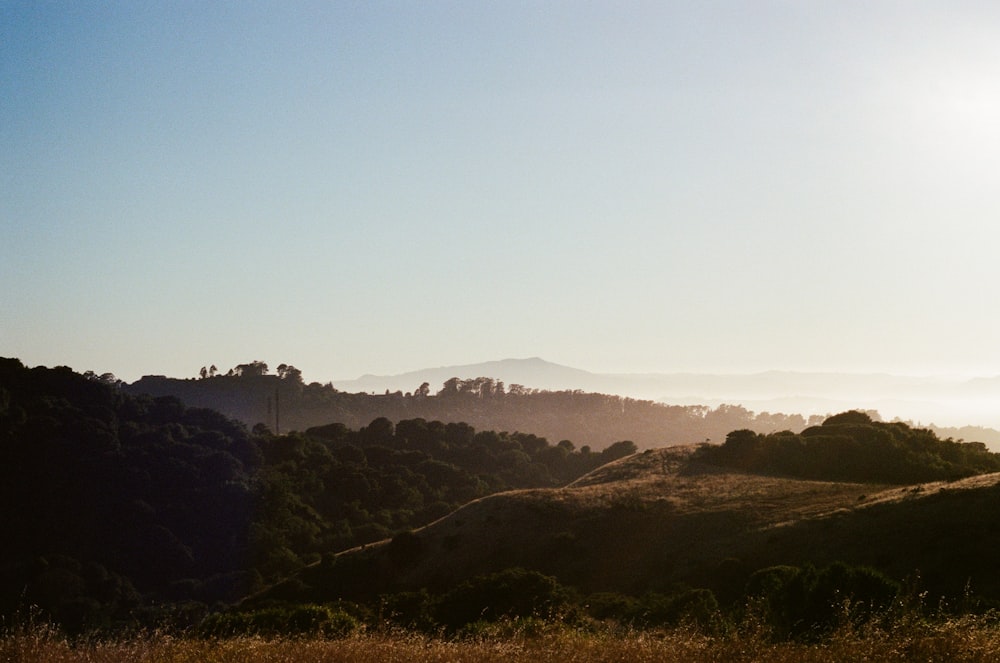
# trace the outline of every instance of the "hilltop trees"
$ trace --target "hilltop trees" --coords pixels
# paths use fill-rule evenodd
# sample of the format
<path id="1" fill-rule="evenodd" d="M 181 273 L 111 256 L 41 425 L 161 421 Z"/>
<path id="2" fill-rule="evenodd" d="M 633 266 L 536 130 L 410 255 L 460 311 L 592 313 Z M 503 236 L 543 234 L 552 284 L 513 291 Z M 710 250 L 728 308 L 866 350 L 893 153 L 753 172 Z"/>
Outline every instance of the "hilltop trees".
<path id="1" fill-rule="evenodd" d="M 274 430 L 279 400 L 281 430 L 303 430 L 337 421 L 357 430 L 380 416 L 394 422 L 417 418 L 455 423 L 463 422 L 482 430 L 528 431 L 551 440 L 569 439 L 579 446 L 599 450 L 618 440 L 631 440 L 640 448 L 723 439 L 728 432 L 742 428 L 757 430 L 803 430 L 808 422 L 799 415 L 755 413 L 738 406 L 678 406 L 577 390 L 545 391 L 514 384 L 508 385 L 489 377 L 447 379 L 436 393 L 426 381 L 409 393 L 368 394 L 339 392 L 331 384 L 304 383 L 300 369 L 285 363 L 279 364 L 274 375 L 269 373 L 267 363 L 256 361 L 236 366 L 223 375 L 206 368 L 198 374 L 214 379 L 179 380 L 158 376 L 146 376 L 134 384 L 121 387 L 126 393 L 174 396 L 193 406 L 214 408 L 252 427 L 261 422 Z"/>
<path id="2" fill-rule="evenodd" d="M 232 370 L 233 374 L 240 377 L 259 377 L 267 374 L 268 370 L 268 365 L 264 362 L 256 360 L 246 364 L 239 364 Z"/>
<path id="3" fill-rule="evenodd" d="M 277 368 L 277 374 L 279 379 L 294 382 L 301 384 L 302 382 L 302 372 L 294 366 L 282 363 Z"/>
<path id="4" fill-rule="evenodd" d="M 868 413 L 851 411 L 829 417 L 819 426 L 812 426 L 797 434 L 785 431 L 763 435 L 743 428 L 729 433 L 724 444 L 716 447 L 706 446 L 700 451 L 702 460 L 756 472 L 769 472 L 805 478 L 905 484 L 941 480 L 952 480 L 989 471 L 1000 471 L 1000 455 L 989 452 L 983 444 L 958 442 L 951 439 L 940 440 L 931 430 L 913 428 L 902 422 L 887 423 L 874 421 Z"/>

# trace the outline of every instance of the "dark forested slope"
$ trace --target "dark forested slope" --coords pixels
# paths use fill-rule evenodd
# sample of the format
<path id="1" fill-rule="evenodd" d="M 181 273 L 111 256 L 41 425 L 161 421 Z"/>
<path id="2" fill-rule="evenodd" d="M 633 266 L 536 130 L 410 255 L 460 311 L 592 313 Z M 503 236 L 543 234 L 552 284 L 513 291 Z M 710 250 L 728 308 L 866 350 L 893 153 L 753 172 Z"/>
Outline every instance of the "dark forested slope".
<path id="1" fill-rule="evenodd" d="M 0 359 L 0 526 L 5 542 L 0 565 L 0 617 L 35 604 L 66 626 L 93 626 L 150 609 L 235 599 L 283 576 L 326 553 L 377 540 L 441 517 L 470 500 L 505 489 L 559 486 L 604 463 L 635 451 L 633 443 L 622 441 L 596 454 L 565 441 L 555 446 L 532 434 L 479 431 L 464 423 L 377 419 L 356 431 L 336 423 L 281 437 L 261 428 L 252 433 L 242 424 L 209 409 L 187 407 L 175 397 L 128 396 L 110 376 L 80 375 L 67 368 L 28 368 L 15 359 Z"/>

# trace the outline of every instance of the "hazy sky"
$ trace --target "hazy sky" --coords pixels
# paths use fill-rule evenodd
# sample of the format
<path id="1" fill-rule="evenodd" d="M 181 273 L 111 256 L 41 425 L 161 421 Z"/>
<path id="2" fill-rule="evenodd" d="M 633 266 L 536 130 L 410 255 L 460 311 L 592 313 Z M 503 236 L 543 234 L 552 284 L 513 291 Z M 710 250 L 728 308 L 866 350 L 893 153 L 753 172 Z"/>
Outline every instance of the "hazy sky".
<path id="1" fill-rule="evenodd" d="M 431 2 L 0 2 L 0 355 L 135 378 L 150 373 L 192 377 L 202 365 L 230 366 L 255 359 L 296 364 L 310 382 L 530 355 L 598 372 L 803 370 L 1000 373 L 1000 40 L 1000 3 L 951 1 Z"/>

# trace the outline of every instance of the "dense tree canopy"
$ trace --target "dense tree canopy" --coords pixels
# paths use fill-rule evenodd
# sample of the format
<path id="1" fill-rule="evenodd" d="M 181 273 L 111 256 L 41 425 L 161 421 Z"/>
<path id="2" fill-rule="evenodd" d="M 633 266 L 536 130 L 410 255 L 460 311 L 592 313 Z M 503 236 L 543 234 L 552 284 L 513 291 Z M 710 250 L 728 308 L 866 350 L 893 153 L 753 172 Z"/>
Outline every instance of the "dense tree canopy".
<path id="1" fill-rule="evenodd" d="M 722 446 L 705 446 L 700 456 L 707 461 L 755 472 L 769 472 L 805 478 L 905 484 L 941 480 L 952 480 L 985 472 L 1000 471 L 1000 454 L 990 453 L 983 444 L 976 442 L 966 443 L 947 439 L 941 440 L 930 430 L 911 427 L 901 422 L 886 423 L 873 420 L 867 412 L 851 411 L 829 417 L 819 426 L 812 426 L 798 434 L 786 431 L 764 435 L 745 429 L 730 432 Z"/>
<path id="2" fill-rule="evenodd" d="M 250 434 L 244 425 L 210 409 L 190 408 L 173 396 L 129 396 L 112 376 L 80 375 L 65 367 L 28 369 L 15 359 L 0 359 L 0 526 L 8 543 L 0 567 L 0 614 L 10 614 L 28 604 L 40 605 L 61 622 L 92 625 L 138 610 L 145 602 L 214 601 L 238 598 L 328 553 L 390 536 L 441 517 L 471 499 L 504 489 L 561 485 L 606 462 L 635 451 L 635 445 L 624 440 L 597 454 L 565 442 L 555 446 L 533 434 L 480 431 L 465 423 L 377 418 L 355 431 L 337 422 L 290 435 L 274 435 L 263 425 Z M 297 381 L 296 368 L 280 366 L 282 383 Z M 248 369 L 264 380 L 263 366 Z"/>

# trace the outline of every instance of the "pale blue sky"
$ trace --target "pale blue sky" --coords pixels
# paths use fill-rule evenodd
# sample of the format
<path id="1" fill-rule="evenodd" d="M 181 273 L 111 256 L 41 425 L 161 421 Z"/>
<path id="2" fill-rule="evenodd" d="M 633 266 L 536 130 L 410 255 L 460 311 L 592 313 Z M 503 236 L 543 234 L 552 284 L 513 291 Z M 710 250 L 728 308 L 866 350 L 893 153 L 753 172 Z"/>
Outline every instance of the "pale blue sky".
<path id="1" fill-rule="evenodd" d="M 772 369 L 1000 374 L 1000 306 L 993 295 L 1000 276 L 1000 4 L 994 2 L 764 1 L 756 2 L 67 2 L 0 2 L 0 355 L 135 378 L 150 372 L 187 377 L 211 362 L 223 369 L 252 359 L 295 364 L 310 381 L 533 355 L 596 372 L 741 372 Z"/>

